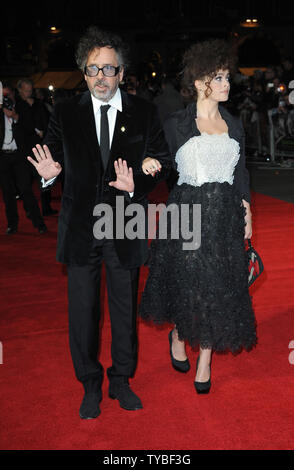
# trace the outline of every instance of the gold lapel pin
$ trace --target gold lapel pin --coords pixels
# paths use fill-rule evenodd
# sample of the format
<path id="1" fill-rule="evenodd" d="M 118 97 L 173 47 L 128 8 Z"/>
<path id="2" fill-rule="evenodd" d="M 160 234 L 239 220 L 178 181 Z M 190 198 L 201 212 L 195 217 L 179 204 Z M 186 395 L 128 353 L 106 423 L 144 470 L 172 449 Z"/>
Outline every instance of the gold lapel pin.
<path id="1" fill-rule="evenodd" d="M 123 134 L 126 130 L 126 129 L 123 125 L 121 128 L 121 132 L 123 132 Z"/>

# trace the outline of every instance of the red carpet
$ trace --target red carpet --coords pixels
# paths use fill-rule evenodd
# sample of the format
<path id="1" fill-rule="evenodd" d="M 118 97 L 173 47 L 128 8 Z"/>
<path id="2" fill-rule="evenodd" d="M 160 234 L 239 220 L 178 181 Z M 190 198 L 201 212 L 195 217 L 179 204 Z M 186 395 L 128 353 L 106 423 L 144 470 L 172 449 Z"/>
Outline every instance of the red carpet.
<path id="1" fill-rule="evenodd" d="M 170 328 L 159 328 L 138 322 L 139 358 L 136 376 L 130 383 L 142 400 L 145 409 L 135 412 L 122 411 L 117 402 L 108 397 L 108 380 L 104 379 L 100 418 L 90 421 L 81 421 L 78 412 L 83 393 L 82 387 L 75 379 L 68 346 L 67 323 L 66 275 L 62 266 L 55 261 L 57 217 L 46 218 L 50 233 L 40 236 L 26 218 L 19 200 L 20 219 L 19 234 L 9 237 L 4 234 L 6 227 L 3 202 L 0 206 L 1 299 L 0 338 L 3 348 L 3 362 L 0 366 L 0 404 L 1 412 L 0 449 L 65 449 L 142 450 L 243 449 L 293 449 L 294 423 L 293 397 L 294 383 L 294 366 L 289 363 L 289 342 L 294 339 L 294 303 L 293 292 L 294 270 L 294 205 L 254 193 L 252 206 L 254 218 L 254 245 L 261 254 L 266 271 L 251 289 L 258 325 L 259 344 L 252 352 L 236 355 L 214 355 L 212 367 L 212 389 L 208 396 L 196 396 L 193 384 L 195 368 L 184 376 L 171 369 L 167 334 Z M 105 369 L 110 365 L 110 325 L 106 306 L 103 322 L 101 360 Z M 141 270 L 140 287 L 142 291 L 147 273 L 147 267 Z M 195 365 L 196 353 L 187 347 L 190 362 Z M 59 197 L 52 202 L 53 207 L 59 207 Z"/>

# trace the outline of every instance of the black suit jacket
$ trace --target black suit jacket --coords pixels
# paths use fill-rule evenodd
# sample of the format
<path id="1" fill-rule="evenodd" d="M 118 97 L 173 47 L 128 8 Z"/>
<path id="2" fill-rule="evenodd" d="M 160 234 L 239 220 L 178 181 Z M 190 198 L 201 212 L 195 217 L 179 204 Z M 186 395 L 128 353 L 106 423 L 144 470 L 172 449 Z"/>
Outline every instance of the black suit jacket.
<path id="1" fill-rule="evenodd" d="M 168 176 L 171 164 L 168 148 L 155 106 L 151 103 L 122 91 L 122 112 L 118 112 L 107 169 L 104 172 L 97 136 L 92 102 L 90 92 L 88 91 L 56 105 L 49 122 L 48 131 L 44 141 L 48 146 L 54 159 L 61 163 L 64 173 L 64 187 L 58 227 L 57 260 L 61 262 L 82 265 L 87 263 L 93 239 L 93 227 L 97 217 L 92 216 L 96 202 L 106 202 L 115 208 L 116 203 L 115 196 L 124 194 L 126 205 L 132 202 L 147 206 L 147 194 L 153 190 L 158 181 Z M 148 253 L 147 239 L 142 240 L 136 239 L 132 240 L 124 239 L 114 239 L 115 247 L 119 258 L 124 267 L 129 269 L 140 266 L 146 261 Z M 126 160 L 128 165 L 133 168 L 135 187 L 134 195 L 131 201 L 128 194 L 109 186 L 108 182 L 116 180 L 114 161 L 121 157 Z M 148 156 L 157 158 L 162 163 L 162 170 L 155 178 L 142 172 L 141 166 L 143 159 Z"/>
<path id="2" fill-rule="evenodd" d="M 164 123 L 165 136 L 168 143 L 173 163 L 173 169 L 171 179 L 174 183 L 177 181 L 178 175 L 176 168 L 175 156 L 178 149 L 183 145 L 190 139 L 190 138 L 201 134 L 196 125 L 197 109 L 195 103 L 190 103 L 186 109 L 175 112 Z M 251 202 L 249 180 L 249 174 L 245 164 L 246 159 L 245 154 L 245 135 L 242 123 L 240 119 L 232 115 L 227 109 L 222 106 L 219 106 L 219 110 L 222 117 L 225 120 L 228 127 L 228 132 L 230 137 L 235 139 L 240 144 L 240 158 L 235 168 L 233 184 L 240 194 L 240 196 L 248 202 Z"/>
<path id="3" fill-rule="evenodd" d="M 32 147 L 33 147 L 37 144 L 41 144 L 42 140 L 36 133 L 35 128 L 36 128 L 44 132 L 44 135 L 47 130 L 48 123 L 49 117 L 46 111 L 44 104 L 38 99 L 34 98 L 34 102 L 32 106 L 25 101 L 19 97 L 16 102 L 16 112 L 19 114 L 21 123 L 25 133 L 26 147 L 26 154 L 30 155 Z"/>

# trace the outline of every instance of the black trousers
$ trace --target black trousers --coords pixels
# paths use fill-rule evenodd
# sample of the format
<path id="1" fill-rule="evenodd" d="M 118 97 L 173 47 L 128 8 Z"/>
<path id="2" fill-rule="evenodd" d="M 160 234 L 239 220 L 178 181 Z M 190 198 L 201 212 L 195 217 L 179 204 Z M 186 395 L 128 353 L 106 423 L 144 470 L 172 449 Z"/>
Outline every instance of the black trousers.
<path id="1" fill-rule="evenodd" d="M 99 341 L 100 301 L 100 287 L 102 260 L 105 264 L 107 289 L 111 326 L 112 341 L 111 346 L 112 366 L 106 371 L 110 382 L 133 376 L 137 362 L 137 344 L 136 315 L 139 268 L 128 270 L 123 268 L 120 263 L 112 240 L 94 240 L 88 264 L 84 266 L 67 265 L 68 279 L 69 340 L 72 359 L 77 379 L 83 383 L 96 378 L 101 381 L 103 376 L 103 367 L 98 359 Z"/>
<path id="2" fill-rule="evenodd" d="M 40 211 L 37 200 L 33 192 L 32 188 L 29 168 L 24 156 L 20 152 L 8 153 L 0 152 L 0 184 L 2 188 L 4 202 L 8 227 L 17 228 L 19 219 L 18 215 L 16 195 L 16 187 L 17 187 L 23 200 L 24 205 L 26 209 L 30 214 L 30 217 L 34 226 L 39 227 L 44 224 Z"/>

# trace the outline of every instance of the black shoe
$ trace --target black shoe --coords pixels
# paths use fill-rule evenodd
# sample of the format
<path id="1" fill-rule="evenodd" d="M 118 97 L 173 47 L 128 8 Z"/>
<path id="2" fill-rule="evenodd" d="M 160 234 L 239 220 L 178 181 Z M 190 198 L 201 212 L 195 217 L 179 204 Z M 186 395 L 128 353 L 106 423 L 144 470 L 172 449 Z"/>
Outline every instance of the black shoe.
<path id="1" fill-rule="evenodd" d="M 48 230 L 46 225 L 45 224 L 38 227 L 38 229 L 40 234 L 43 234 L 47 232 Z"/>
<path id="2" fill-rule="evenodd" d="M 80 407 L 79 414 L 81 419 L 87 419 L 87 420 L 96 418 L 100 415 L 101 411 L 99 405 L 102 399 L 102 389 L 103 375 L 99 376 L 91 376 L 87 378 L 82 381 L 85 393 L 82 403 Z"/>
<path id="3" fill-rule="evenodd" d="M 138 410 L 144 408 L 140 399 L 131 389 L 127 380 L 123 380 L 125 381 L 110 383 L 109 388 L 109 397 L 112 399 L 118 399 L 120 405 L 123 409 L 130 410 Z"/>
<path id="4" fill-rule="evenodd" d="M 169 340 L 170 348 L 170 353 L 172 365 L 174 368 L 176 370 L 180 372 L 186 373 L 187 372 L 190 370 L 190 365 L 188 357 L 186 360 L 182 361 L 177 360 L 173 357 L 172 352 L 172 331 L 174 330 L 171 330 L 168 336 Z"/>
<path id="5" fill-rule="evenodd" d="M 200 382 L 194 381 L 194 385 L 196 390 L 198 394 L 208 394 L 210 390 L 211 386 L 211 381 L 209 377 L 209 380 L 205 382 Z M 197 373 L 198 366 L 199 360 L 199 355 L 197 359 L 196 370 L 196 375 Z"/>
<path id="6" fill-rule="evenodd" d="M 16 233 L 17 233 L 17 227 L 8 227 L 6 231 L 6 234 L 9 235 Z"/>
<path id="7" fill-rule="evenodd" d="M 80 407 L 79 414 L 81 419 L 87 419 L 87 420 L 96 418 L 100 415 L 101 411 L 99 405 L 99 398 L 98 394 L 94 392 L 89 392 L 91 393 L 85 393 L 82 403 Z"/>

